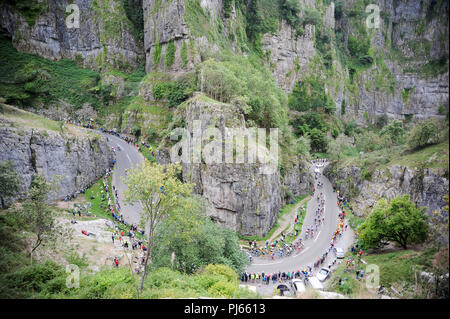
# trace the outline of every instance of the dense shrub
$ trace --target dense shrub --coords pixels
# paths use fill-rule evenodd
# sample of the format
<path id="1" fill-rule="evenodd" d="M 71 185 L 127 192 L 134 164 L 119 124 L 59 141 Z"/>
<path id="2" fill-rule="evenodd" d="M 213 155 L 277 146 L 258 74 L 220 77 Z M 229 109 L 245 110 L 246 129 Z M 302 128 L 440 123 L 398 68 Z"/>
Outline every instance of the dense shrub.
<path id="1" fill-rule="evenodd" d="M 153 251 L 153 265 L 156 267 L 172 267 L 170 258 L 172 253 L 175 253 L 175 259 L 173 267 L 178 270 L 188 273 L 193 273 L 208 264 L 221 264 L 229 266 L 237 272 L 241 272 L 246 264 L 248 259 L 245 254 L 240 250 L 237 235 L 231 231 L 212 222 L 209 218 L 198 212 L 200 209 L 195 201 L 186 205 L 173 219 L 164 222 L 157 228 L 157 237 L 155 240 L 156 246 Z"/>
<path id="2" fill-rule="evenodd" d="M 321 131 L 316 128 L 315 128 L 310 131 L 309 136 L 309 137 L 311 141 L 311 149 L 316 152 L 326 152 L 327 150 L 327 143 L 328 145 L 327 139 L 325 133 Z"/>
<path id="3" fill-rule="evenodd" d="M 356 146 L 360 151 L 369 152 L 381 149 L 385 147 L 386 145 L 386 139 L 371 131 L 365 130 L 364 130 L 357 134 L 355 136 L 355 142 Z"/>
<path id="4" fill-rule="evenodd" d="M 325 87 L 323 81 L 317 77 L 313 76 L 309 76 L 296 84 L 292 92 L 289 96 L 288 101 L 289 107 L 298 111 L 318 110 L 316 109 L 322 107 L 328 110 L 332 113 L 334 112 L 335 106 L 329 94 L 325 93 Z"/>
<path id="5" fill-rule="evenodd" d="M 325 133 L 329 128 L 327 123 L 325 122 L 324 115 L 320 113 L 314 112 L 309 112 L 303 115 L 296 117 L 292 124 L 293 124 L 295 131 L 298 135 L 304 135 L 308 134 L 311 130 L 315 128 Z"/>
<path id="6" fill-rule="evenodd" d="M 345 129 L 344 131 L 345 135 L 349 136 L 353 136 L 354 133 L 356 128 L 356 124 L 355 121 L 351 121 L 345 124 Z"/>
<path id="7" fill-rule="evenodd" d="M 148 80 L 152 85 L 151 89 L 153 97 L 157 100 L 167 100 L 169 107 L 173 107 L 178 105 L 184 101 L 191 96 L 195 90 L 197 90 L 195 74 L 189 73 L 182 76 L 175 80 L 170 80 L 170 78 L 162 74 L 149 75 L 150 79 Z"/>
<path id="8" fill-rule="evenodd" d="M 281 127 L 287 125 L 287 102 L 284 94 L 280 88 L 276 85 L 269 71 L 265 66 L 260 64 L 260 60 L 254 56 L 244 57 L 231 54 L 224 54 L 218 57 L 218 60 L 210 59 L 202 63 L 200 67 L 199 85 L 203 91 L 213 98 L 223 102 L 227 102 L 239 100 L 248 122 L 252 126 L 267 127 L 265 128 Z"/>
<path id="9" fill-rule="evenodd" d="M 408 147 L 412 150 L 421 148 L 430 145 L 434 144 L 439 143 L 440 139 L 439 128 L 437 122 L 433 120 L 428 120 L 413 127 L 409 134 L 407 138 L 407 143 Z"/>
<path id="10" fill-rule="evenodd" d="M 404 141 L 405 131 L 403 127 L 403 123 L 399 120 L 395 120 L 383 127 L 380 133 L 381 136 L 385 135 L 389 137 L 391 143 L 389 144 L 396 144 L 400 143 Z"/>

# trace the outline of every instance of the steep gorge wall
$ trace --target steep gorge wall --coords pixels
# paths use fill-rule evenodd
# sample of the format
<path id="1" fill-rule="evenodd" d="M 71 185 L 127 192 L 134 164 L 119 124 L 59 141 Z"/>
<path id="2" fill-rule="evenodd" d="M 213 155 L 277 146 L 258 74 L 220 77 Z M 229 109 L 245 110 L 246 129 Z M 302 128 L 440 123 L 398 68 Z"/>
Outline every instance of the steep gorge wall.
<path id="1" fill-rule="evenodd" d="M 40 1 L 41 13 L 32 21 L 28 21 L 26 13 L 15 10 L 10 4 L 0 1 L 0 31 L 12 38 L 13 45 L 19 51 L 37 54 L 47 59 L 56 60 L 64 58 L 72 59 L 83 66 L 95 69 L 100 69 L 110 65 L 118 69 L 129 70 L 135 69 L 144 59 L 142 44 L 133 36 L 129 20 L 124 9 L 123 1 L 103 0 L 76 0 L 72 1 L 64 0 L 46 0 Z M 69 4 L 75 4 L 79 7 L 80 28 L 68 28 L 66 24 L 66 18 L 69 14 L 65 10 Z M 34 0 L 26 0 L 32 5 L 36 5 Z"/>
<path id="2" fill-rule="evenodd" d="M 448 35 L 448 15 L 449 1 L 390 0 L 370 2 L 380 6 L 380 28 L 367 29 L 370 43 L 374 50 L 374 62 L 371 67 L 354 78 L 354 86 L 346 83 L 343 96 L 336 96 L 337 108 L 340 115 L 342 99 L 346 99 L 347 111 L 346 118 L 353 117 L 359 125 L 364 126 L 375 121 L 377 116 L 385 114 L 394 119 L 420 120 L 432 117 L 443 118 L 449 109 L 448 62 L 449 54 Z M 337 26 L 345 41 L 365 20 L 352 24 L 351 18 L 345 16 L 337 22 Z M 350 10 L 358 6 L 362 2 L 357 0 L 344 1 L 344 7 Z"/>
<path id="3" fill-rule="evenodd" d="M 75 135 L 67 134 L 36 128 L 20 128 L 10 120 L 0 117 L 0 162 L 13 161 L 15 169 L 23 183 L 21 190 L 21 199 L 26 196 L 34 174 L 42 174 L 49 182 L 56 176 L 60 176 L 59 187 L 56 193 L 51 195 L 51 199 L 59 199 L 89 186 L 102 176 L 107 168 L 112 164 L 113 158 L 112 151 L 108 146 L 104 137 L 96 134 L 90 135 L 85 134 Z"/>
<path id="4" fill-rule="evenodd" d="M 449 187 L 448 170 L 440 168 L 430 168 L 410 167 L 402 165 L 394 165 L 381 169 L 376 169 L 369 180 L 361 178 L 361 172 L 362 168 L 355 165 L 337 168 L 333 164 L 325 168 L 324 173 L 337 188 L 342 196 L 350 200 L 353 211 L 357 216 L 367 216 L 376 205 L 377 201 L 381 198 L 385 198 L 389 200 L 400 195 L 409 194 L 412 200 L 419 206 L 428 208 L 426 211 L 429 216 L 436 210 L 441 211 L 441 208 L 446 205 L 443 196 L 449 193 Z"/>
<path id="5" fill-rule="evenodd" d="M 304 163 L 299 160 L 297 164 L 290 167 L 286 170 L 285 177 L 282 178 L 278 169 L 271 174 L 261 174 L 260 169 L 263 165 L 258 162 L 241 164 L 237 163 L 210 164 L 204 163 L 182 163 L 184 181 L 195 184 L 194 192 L 203 196 L 215 208 L 208 213 L 213 220 L 244 235 L 255 235 L 264 236 L 273 226 L 277 219 L 278 213 L 285 201 L 284 199 L 287 191 L 294 197 L 307 194 L 312 186 L 312 178 Z M 200 94 L 185 102 L 182 112 L 174 116 L 185 118 L 185 128 L 193 137 L 193 121 L 200 120 L 202 128 L 215 127 L 219 129 L 224 137 L 224 143 L 230 143 L 225 134 L 224 128 L 245 128 L 244 118 L 236 106 L 211 100 Z M 169 147 L 157 149 L 157 161 L 162 164 L 170 163 Z M 183 153 L 192 151 L 192 145 L 187 150 L 183 149 Z"/>

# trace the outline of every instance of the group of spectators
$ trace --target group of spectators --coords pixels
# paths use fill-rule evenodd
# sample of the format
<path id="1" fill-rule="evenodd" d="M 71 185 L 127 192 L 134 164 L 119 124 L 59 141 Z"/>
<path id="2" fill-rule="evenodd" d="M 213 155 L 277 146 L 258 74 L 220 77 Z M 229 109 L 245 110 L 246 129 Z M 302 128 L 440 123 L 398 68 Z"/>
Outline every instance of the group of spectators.
<path id="1" fill-rule="evenodd" d="M 340 207 L 341 211 L 338 216 L 339 219 L 337 229 L 332 235 L 330 245 L 327 249 L 316 261 L 312 266 L 308 266 L 302 271 L 299 270 L 290 272 L 282 272 L 267 274 L 269 273 L 250 273 L 244 272 L 241 276 L 241 281 L 247 283 L 261 283 L 265 284 L 281 282 L 291 280 L 296 278 L 303 279 L 313 276 L 313 267 L 316 269 L 325 263 L 327 259 L 332 252 L 335 252 L 334 247 L 337 240 L 342 236 L 343 232 L 347 229 L 347 225 L 344 226 L 345 211 L 342 209 L 345 204 L 344 198 L 338 202 L 338 207 Z M 315 218 L 316 228 L 320 223 L 324 224 L 324 220 L 323 216 L 325 204 L 325 197 L 323 193 L 320 193 L 317 197 L 319 205 L 315 213 Z M 328 264 L 328 268 L 331 269 L 336 264 L 337 260 L 336 255 L 334 255 Z M 326 163 L 327 159 L 312 160 L 313 165 L 317 166 L 317 164 Z M 314 189 L 313 198 L 315 194 L 324 184 L 318 181 Z M 295 221 L 297 223 L 299 219 L 305 212 L 305 207 L 300 208 L 300 216 L 297 214 Z M 249 243 L 251 247 L 256 247 L 256 241 Z M 321 173 L 316 173 L 316 181 L 319 177 Z M 266 250 L 269 246 L 269 242 L 266 240 Z M 282 236 L 281 240 L 284 240 L 284 236 Z M 276 245 L 276 242 L 271 246 Z"/>
<path id="2" fill-rule="evenodd" d="M 114 199 L 112 201 L 109 191 L 108 177 L 112 173 L 112 169 L 107 169 L 103 181 L 103 185 L 107 200 L 108 200 L 108 208 L 115 223 L 115 228 L 111 235 L 113 245 L 117 239 L 123 248 L 128 250 L 130 249 L 135 253 L 133 262 L 137 264 L 135 267 L 134 271 L 139 274 L 142 270 L 145 262 L 145 256 L 148 249 L 140 239 L 136 237 L 136 233 L 139 232 L 144 236 L 145 232 L 144 230 L 139 230 L 136 224 L 127 223 L 123 216 L 120 212 L 121 208 L 119 202 L 118 192 L 114 185 L 112 187 Z M 119 267 L 119 258 L 115 257 L 114 262 L 115 267 Z M 125 231 L 120 229 L 116 223 L 120 224 L 128 229 Z"/>
<path id="3" fill-rule="evenodd" d="M 96 124 L 95 121 L 83 121 L 71 119 L 70 118 L 65 120 L 64 119 L 65 124 L 70 124 L 74 125 L 79 126 L 90 129 L 94 129 L 96 128 Z"/>
<path id="4" fill-rule="evenodd" d="M 308 267 L 303 270 L 300 270 L 288 272 L 277 272 L 268 274 L 263 272 L 261 273 L 253 273 L 243 272 L 241 275 L 241 282 L 246 283 L 260 283 L 264 284 L 269 285 L 270 283 L 275 284 L 278 282 L 285 282 L 294 279 L 305 279 L 312 276 L 312 271 L 311 267 Z"/>

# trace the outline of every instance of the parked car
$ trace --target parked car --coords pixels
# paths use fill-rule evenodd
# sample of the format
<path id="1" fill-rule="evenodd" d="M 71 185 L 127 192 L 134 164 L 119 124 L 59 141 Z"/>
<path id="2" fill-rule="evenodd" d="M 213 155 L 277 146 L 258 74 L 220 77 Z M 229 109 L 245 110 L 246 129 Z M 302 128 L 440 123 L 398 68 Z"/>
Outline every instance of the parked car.
<path id="1" fill-rule="evenodd" d="M 293 289 L 295 293 L 295 294 L 299 294 L 305 291 L 306 289 L 305 285 L 302 280 L 298 279 L 293 279 L 291 282 L 291 286 Z"/>
<path id="2" fill-rule="evenodd" d="M 321 283 L 317 277 L 311 276 L 313 277 L 307 277 L 309 278 L 305 279 L 305 283 L 310 286 L 314 289 L 319 290 L 323 290 L 324 288 L 323 284 Z"/>
<path id="3" fill-rule="evenodd" d="M 335 247 L 334 250 L 335 250 L 336 258 L 339 258 L 340 259 L 345 257 L 345 253 L 343 249 L 339 247 Z"/>
<path id="4" fill-rule="evenodd" d="M 325 281 L 328 277 L 331 271 L 329 268 L 326 268 L 324 267 L 317 273 L 316 277 L 321 281 Z"/>

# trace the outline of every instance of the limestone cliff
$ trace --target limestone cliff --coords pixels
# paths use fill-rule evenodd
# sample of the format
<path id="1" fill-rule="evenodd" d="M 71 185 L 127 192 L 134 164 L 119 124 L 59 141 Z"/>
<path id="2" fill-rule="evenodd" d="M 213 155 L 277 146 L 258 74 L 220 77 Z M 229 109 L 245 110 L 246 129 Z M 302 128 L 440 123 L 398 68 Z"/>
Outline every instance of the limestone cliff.
<path id="1" fill-rule="evenodd" d="M 273 226 L 277 219 L 278 213 L 285 200 L 286 191 L 294 197 L 308 193 L 311 187 L 311 178 L 304 164 L 299 162 L 288 169 L 283 180 L 278 169 L 271 174 L 261 174 L 262 163 L 258 162 L 252 163 L 245 161 L 241 164 L 236 162 L 219 164 L 205 163 L 205 156 L 200 163 L 190 163 L 182 162 L 183 172 L 183 179 L 194 184 L 194 191 L 201 195 L 215 208 L 208 213 L 213 220 L 244 235 L 257 235 L 264 236 Z M 245 128 L 244 117 L 236 106 L 215 101 L 208 98 L 200 93 L 183 104 L 174 120 L 177 121 L 177 117 L 183 118 L 185 122 L 185 128 L 193 138 L 194 121 L 200 121 L 202 130 L 212 127 L 218 128 L 222 133 L 224 144 L 231 143 L 226 134 L 225 128 Z M 157 161 L 162 164 L 171 162 L 170 149 L 166 142 L 166 147 L 161 147 L 157 152 Z M 190 146 L 182 151 L 190 154 L 194 147 Z"/>
<path id="2" fill-rule="evenodd" d="M 33 123 L 26 121 L 27 115 L 22 111 L 20 117 L 11 117 L 11 108 L 3 104 L 0 114 L 0 161 L 4 162 L 9 160 L 13 161 L 15 169 L 23 183 L 21 190 L 21 199 L 26 195 L 34 174 L 41 174 L 49 181 L 60 175 L 58 191 L 51 195 L 51 199 L 59 199 L 89 186 L 104 174 L 105 170 L 112 164 L 113 156 L 111 149 L 107 146 L 106 139 L 98 134 L 82 130 L 66 129 L 62 132 L 55 127 L 36 124 L 37 115 L 33 117 Z M 46 123 L 52 121 L 42 120 Z"/>
<path id="3" fill-rule="evenodd" d="M 430 1 L 408 0 L 390 1 L 373 1 L 379 8 L 380 23 L 378 27 L 366 29 L 374 59 L 372 66 L 355 76 L 352 84 L 346 83 L 340 83 L 343 95 L 335 96 L 339 115 L 341 111 L 342 98 L 346 100 L 347 109 L 345 117 L 353 117 L 359 125 L 364 126 L 375 121 L 377 116 L 385 114 L 391 118 L 413 120 L 418 120 L 433 117 L 443 118 L 448 111 L 449 100 L 448 71 L 449 48 L 448 43 L 448 19 L 449 1 Z M 344 13 L 336 23 L 336 29 L 345 41 L 366 23 L 365 19 L 357 19 L 353 16 L 360 15 L 365 8 L 358 0 L 344 1 Z"/>
<path id="4" fill-rule="evenodd" d="M 428 208 L 426 211 L 429 216 L 436 210 L 440 211 L 445 204 L 444 197 L 449 191 L 448 169 L 436 167 L 410 167 L 406 165 L 394 165 L 376 169 L 372 174 L 370 178 L 362 178 L 361 174 L 362 168 L 356 165 L 340 167 L 334 165 L 330 165 L 325 169 L 324 174 L 329 178 L 332 183 L 336 185 L 341 195 L 350 200 L 353 212 L 358 216 L 367 216 L 376 205 L 377 201 L 381 198 L 385 198 L 389 200 L 400 195 L 409 194 L 414 202 L 419 206 Z"/>
<path id="5" fill-rule="evenodd" d="M 74 60 L 81 65 L 95 69 L 100 69 L 110 65 L 118 69 L 132 70 L 143 61 L 143 50 L 142 46 L 132 33 L 129 20 L 124 9 L 123 2 L 108 0 L 81 0 L 71 1 L 47 0 L 43 1 L 31 0 L 26 1 L 29 5 L 40 8 L 39 14 L 30 16 L 31 14 L 25 4 L 21 4 L 25 9 L 21 10 L 17 9 L 8 0 L 0 1 L 0 25 L 1 31 L 12 39 L 14 47 L 20 51 L 37 54 L 48 59 L 55 60 L 66 58 Z M 75 11 L 66 9 L 71 3 L 79 7 L 79 28 L 68 28 L 66 18 Z"/>

